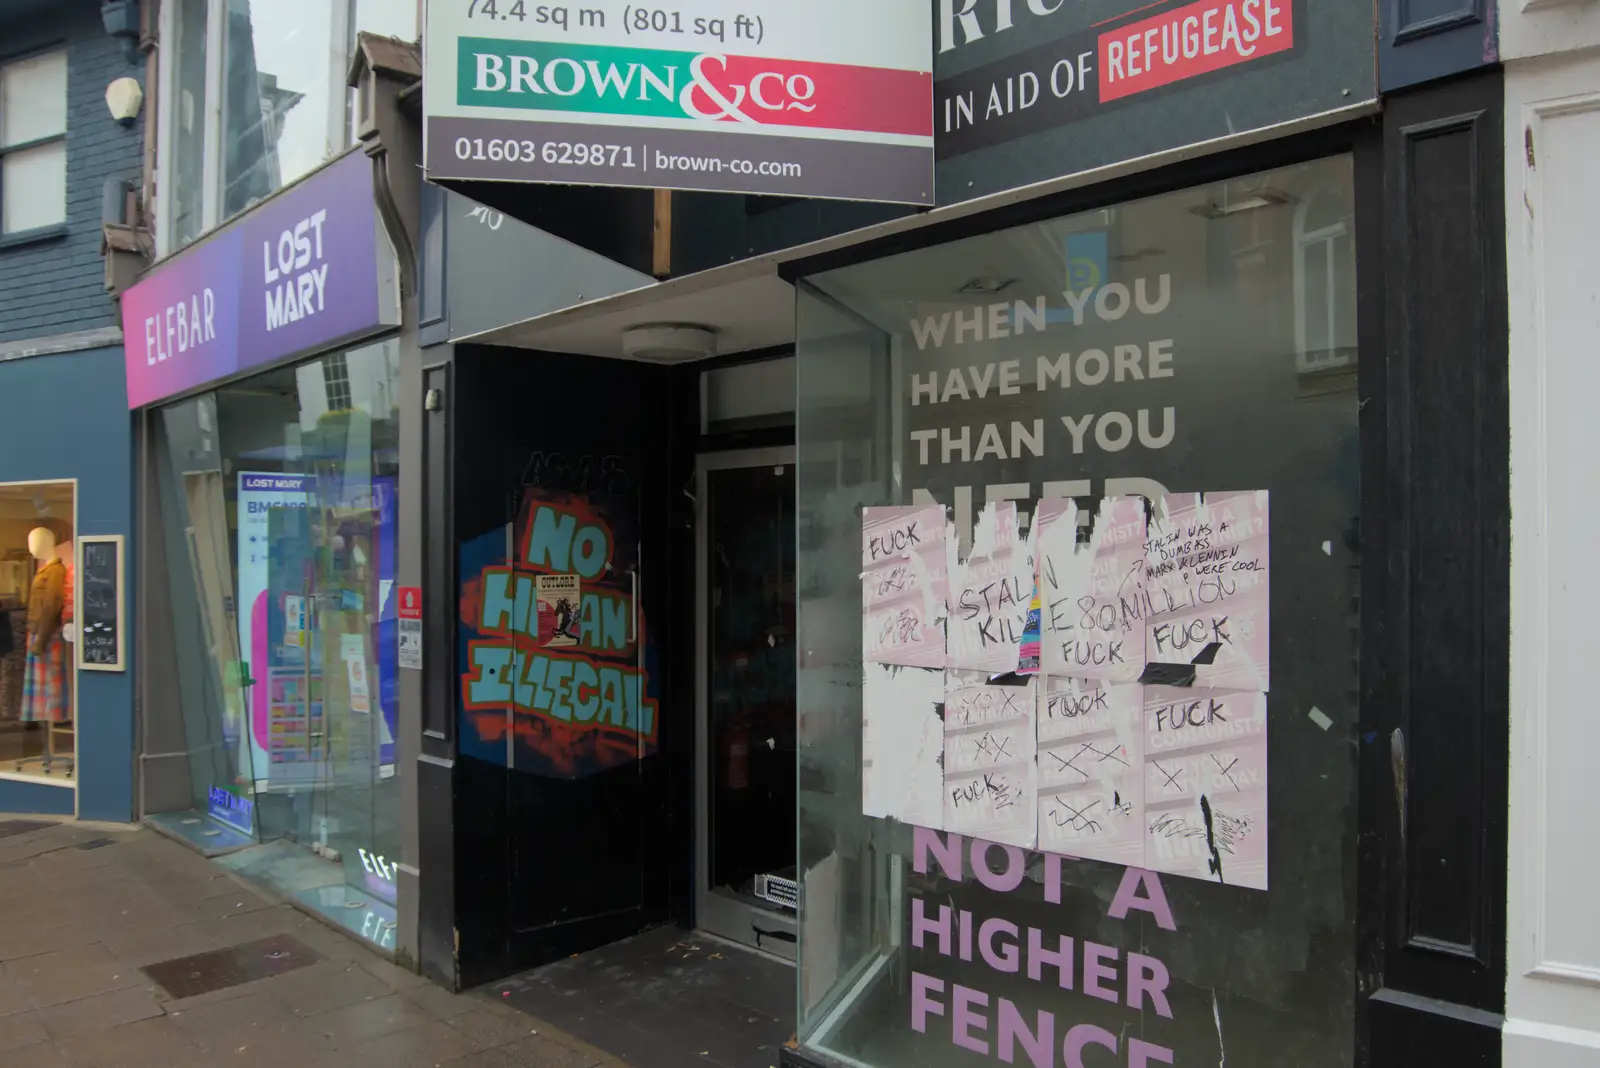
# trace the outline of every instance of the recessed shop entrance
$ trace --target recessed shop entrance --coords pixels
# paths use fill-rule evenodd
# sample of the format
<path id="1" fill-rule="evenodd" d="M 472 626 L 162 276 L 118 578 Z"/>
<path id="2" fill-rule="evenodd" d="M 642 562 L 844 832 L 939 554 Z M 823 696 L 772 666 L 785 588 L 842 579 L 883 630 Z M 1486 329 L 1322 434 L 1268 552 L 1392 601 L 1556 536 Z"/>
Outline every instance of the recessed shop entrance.
<path id="1" fill-rule="evenodd" d="M 697 570 L 696 893 L 697 925 L 705 931 L 791 960 L 795 957 L 798 887 L 795 871 L 796 842 L 795 451 L 792 446 L 701 455 L 698 466 Z"/>

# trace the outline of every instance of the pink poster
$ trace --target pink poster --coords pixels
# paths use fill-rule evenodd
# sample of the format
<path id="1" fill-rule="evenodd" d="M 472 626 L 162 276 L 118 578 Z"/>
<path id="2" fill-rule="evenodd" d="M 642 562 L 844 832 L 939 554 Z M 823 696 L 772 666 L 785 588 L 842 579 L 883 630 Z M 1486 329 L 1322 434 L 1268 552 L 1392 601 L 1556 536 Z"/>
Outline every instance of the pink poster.
<path id="1" fill-rule="evenodd" d="M 1038 511 L 1037 553 L 1042 601 L 1043 669 L 1048 673 L 1129 683 L 1141 677 L 1145 664 L 1145 618 L 1148 602 L 1144 586 L 1146 522 L 1144 498 L 1118 497 L 1101 500 L 1088 542 L 1079 544 L 1077 513 L 1071 501 L 1042 501 Z"/>
<path id="2" fill-rule="evenodd" d="M 863 653 L 865 662 L 931 668 L 945 666 L 944 616 L 946 595 L 946 547 L 947 527 L 943 505 L 922 506 L 874 507 L 864 508 L 862 552 Z"/>
<path id="3" fill-rule="evenodd" d="M 1035 708 L 1037 699 L 1037 680 L 1031 678 L 1023 685 L 992 685 L 985 673 L 950 669 L 946 673 L 943 756 L 945 785 L 944 829 L 1022 848 L 1034 848 L 1036 832 Z"/>
<path id="4" fill-rule="evenodd" d="M 1257 692 L 1229 692 L 1193 687 L 1146 686 L 1143 705 L 1144 797 L 1147 832 L 1145 868 L 1259 890 L 1267 890 L 1268 790 L 1267 695 Z"/>
<path id="5" fill-rule="evenodd" d="M 947 666 L 999 674 L 1017 672 L 1033 594 L 1034 574 L 1031 544 L 1020 536 L 1015 502 L 990 502 L 981 512 L 974 527 L 972 549 L 965 560 L 959 560 L 957 539 L 947 539 L 949 614 L 947 625 Z"/>
<path id="6" fill-rule="evenodd" d="M 1160 502 L 1150 522 L 1146 553 L 1146 571 L 1150 610 L 1146 623 L 1146 662 L 1153 664 L 1194 666 L 1193 684 L 1221 689 L 1270 692 L 1270 603 L 1268 494 L 1265 490 L 1197 495 L 1169 495 Z"/>
<path id="7" fill-rule="evenodd" d="M 1094 680 L 1048 677 L 1038 713 L 1038 847 L 1043 851 L 1144 868 L 1146 844 L 1142 715 L 1143 687 L 1137 684 L 1115 684 Z"/>

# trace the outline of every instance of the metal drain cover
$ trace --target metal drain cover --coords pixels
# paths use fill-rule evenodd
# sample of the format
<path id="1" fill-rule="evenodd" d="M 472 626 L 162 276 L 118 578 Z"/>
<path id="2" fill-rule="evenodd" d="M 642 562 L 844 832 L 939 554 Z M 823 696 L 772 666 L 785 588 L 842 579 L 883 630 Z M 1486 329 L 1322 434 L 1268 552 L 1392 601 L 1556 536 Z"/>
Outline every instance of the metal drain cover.
<path id="1" fill-rule="evenodd" d="M 226 948 L 173 959 L 146 966 L 140 970 L 177 1000 L 281 974 L 314 964 L 322 959 L 318 953 L 289 935 L 279 935 Z"/>

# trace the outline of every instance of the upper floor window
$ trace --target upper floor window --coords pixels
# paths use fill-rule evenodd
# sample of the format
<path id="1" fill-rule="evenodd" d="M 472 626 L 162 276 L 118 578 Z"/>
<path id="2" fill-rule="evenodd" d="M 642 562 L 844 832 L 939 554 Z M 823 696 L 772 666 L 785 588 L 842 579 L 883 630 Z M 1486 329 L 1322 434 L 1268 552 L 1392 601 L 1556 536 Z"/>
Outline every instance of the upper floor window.
<path id="1" fill-rule="evenodd" d="M 164 180 L 158 182 L 161 252 L 173 251 L 319 166 L 350 144 L 352 94 L 345 81 L 356 32 L 363 30 L 416 39 L 416 0 L 175 0 L 163 5 L 162 41 L 170 43 L 172 61 L 162 66 L 164 79 L 160 153 Z"/>
<path id="2" fill-rule="evenodd" d="M 0 238 L 61 226 L 66 220 L 67 55 L 59 50 L 0 63 Z"/>

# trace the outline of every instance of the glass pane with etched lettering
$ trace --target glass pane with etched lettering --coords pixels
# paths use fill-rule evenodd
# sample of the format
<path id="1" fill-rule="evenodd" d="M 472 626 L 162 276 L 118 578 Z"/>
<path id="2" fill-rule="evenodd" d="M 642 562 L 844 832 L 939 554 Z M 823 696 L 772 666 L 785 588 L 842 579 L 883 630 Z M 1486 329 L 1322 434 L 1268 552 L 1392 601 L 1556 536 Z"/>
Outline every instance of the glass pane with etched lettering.
<path id="1" fill-rule="evenodd" d="M 1352 162 L 1343 156 L 1005 230 L 814 275 L 799 284 L 797 333 L 800 550 L 798 576 L 802 1044 L 844 1062 L 877 1066 L 1246 1064 L 1344 1068 L 1354 1061 L 1359 458 Z M 965 749 L 946 692 L 943 826 L 900 821 L 928 808 L 863 807 L 862 726 L 895 711 L 892 701 L 863 709 L 861 509 L 945 505 L 956 553 L 966 559 L 986 503 L 1015 500 L 1022 544 L 1035 556 L 1043 679 L 1024 688 L 1019 674 L 995 681 L 1036 695 L 1032 746 L 982 725 Z M 950 822 L 951 791 L 990 805 L 1002 796 L 970 768 L 1003 748 L 1033 760 L 1034 826 Z M 992 603 L 950 581 L 950 618 Z M 1029 606 L 1018 596 L 1006 607 L 1023 627 Z"/>

